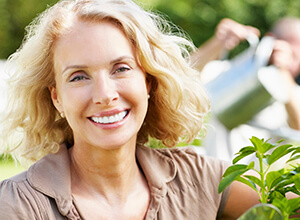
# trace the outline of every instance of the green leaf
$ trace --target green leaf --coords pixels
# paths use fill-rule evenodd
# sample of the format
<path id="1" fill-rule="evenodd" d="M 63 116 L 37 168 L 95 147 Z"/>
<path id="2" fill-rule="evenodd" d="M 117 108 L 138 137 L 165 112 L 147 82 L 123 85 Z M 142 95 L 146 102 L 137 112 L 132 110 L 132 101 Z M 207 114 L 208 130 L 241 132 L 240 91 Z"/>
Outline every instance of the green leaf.
<path id="1" fill-rule="evenodd" d="M 291 171 L 286 172 L 283 174 L 273 182 L 272 187 L 275 187 L 276 190 L 280 190 L 285 187 L 286 187 L 291 184 L 295 183 L 296 186 L 299 187 L 300 173 L 294 170 L 289 170 Z M 283 169 L 279 171 L 282 172 Z"/>
<path id="2" fill-rule="evenodd" d="M 242 148 L 241 148 L 237 154 L 250 151 L 255 152 L 255 148 L 252 146 L 247 146 Z"/>
<path id="3" fill-rule="evenodd" d="M 300 153 L 300 147 L 295 147 L 295 149 L 292 154 L 291 156 L 293 156 L 298 153 Z"/>
<path id="4" fill-rule="evenodd" d="M 264 186 L 261 180 L 258 178 L 254 176 L 248 175 L 243 176 L 259 186 L 261 188 L 265 187 Z"/>
<path id="5" fill-rule="evenodd" d="M 270 155 L 264 155 L 264 158 L 262 160 L 265 165 L 269 166 L 269 162 L 268 162 Z"/>
<path id="6" fill-rule="evenodd" d="M 295 187 L 299 192 L 300 190 L 300 178 L 298 174 L 297 177 L 294 181 Z"/>
<path id="7" fill-rule="evenodd" d="M 252 143 L 257 153 L 258 152 L 259 154 L 263 154 L 273 148 L 277 146 L 278 145 L 274 145 L 268 142 L 271 139 L 268 139 L 268 140 L 264 142 L 264 139 L 260 139 L 254 136 L 249 140 L 252 142 Z"/>
<path id="8" fill-rule="evenodd" d="M 294 146 L 292 145 L 287 144 L 289 145 L 287 145 L 283 145 L 276 148 L 272 153 L 268 159 L 268 164 L 270 165 L 277 161 L 279 159 L 292 151 L 294 150 L 290 148 Z"/>
<path id="9" fill-rule="evenodd" d="M 293 182 L 292 179 L 290 179 L 282 177 L 281 179 L 279 178 L 278 180 L 280 181 L 275 181 L 274 184 L 275 190 L 280 190 L 280 189 L 285 187 L 292 183 Z"/>
<path id="10" fill-rule="evenodd" d="M 250 169 L 246 167 L 248 166 L 246 165 L 243 166 L 247 166 L 243 169 L 234 169 L 237 167 L 235 167 L 228 171 L 231 167 L 230 167 L 226 170 L 224 175 L 223 176 L 222 180 L 221 180 L 218 188 L 218 192 L 220 193 L 228 186 L 238 177 Z M 232 166 L 236 166 L 238 165 L 234 165 Z"/>
<path id="11" fill-rule="evenodd" d="M 288 160 L 285 162 L 287 163 L 300 159 L 300 155 L 298 155 L 293 157 L 292 157 Z"/>
<path id="12" fill-rule="evenodd" d="M 233 164 L 235 164 L 242 159 L 247 156 L 254 153 L 255 151 L 254 147 L 246 147 L 242 149 L 237 153 L 238 157 L 237 155 L 233 160 Z"/>
<path id="13" fill-rule="evenodd" d="M 224 177 L 231 174 L 232 173 L 239 170 L 244 170 L 248 168 L 248 165 L 240 164 L 237 164 L 233 165 L 227 168 L 224 174 L 223 173 L 223 177 Z"/>
<path id="14" fill-rule="evenodd" d="M 255 183 L 250 180 L 248 180 L 240 176 L 238 177 L 236 177 L 235 180 L 245 184 L 252 188 L 253 189 L 257 192 L 258 192 L 258 190 L 255 184 Z"/>
<path id="15" fill-rule="evenodd" d="M 249 169 L 253 169 L 255 165 L 255 162 L 253 161 L 249 163 L 248 167 Z"/>
<path id="16" fill-rule="evenodd" d="M 283 194 L 277 191 L 272 191 L 270 192 L 268 198 L 269 196 L 269 203 L 270 201 L 273 205 L 273 200 L 276 199 L 283 200 L 281 199 L 285 198 L 285 194 Z"/>
<path id="17" fill-rule="evenodd" d="M 280 139 L 282 140 L 277 141 L 278 144 L 284 141 L 284 139 Z"/>
<path id="18" fill-rule="evenodd" d="M 270 150 L 271 149 L 276 147 L 278 145 L 274 145 L 270 143 L 266 142 L 264 142 L 263 145 L 263 149 L 264 149 L 263 153 L 264 153 Z"/>
<path id="19" fill-rule="evenodd" d="M 275 207 L 279 208 L 282 213 L 286 213 L 286 206 L 288 205 L 288 201 L 285 197 L 280 199 L 275 198 L 272 203 L 272 205 L 277 206 Z"/>
<path id="20" fill-rule="evenodd" d="M 263 153 L 263 147 L 262 147 L 264 139 L 260 139 L 254 136 L 253 135 L 251 139 L 250 137 L 250 140 L 254 147 L 257 152 L 262 153 Z"/>
<path id="21" fill-rule="evenodd" d="M 287 213 L 289 213 L 290 214 L 298 210 L 300 206 L 300 198 L 298 197 L 299 198 L 295 198 L 288 200 L 287 205 L 287 211 L 286 209 Z"/>
<path id="22" fill-rule="evenodd" d="M 271 171 L 267 173 L 266 178 L 266 184 L 269 190 L 271 190 L 274 186 L 274 182 L 275 184 L 277 179 L 277 182 L 279 178 L 281 178 L 282 173 L 278 171 Z"/>
<path id="23" fill-rule="evenodd" d="M 299 196 L 300 195 L 300 191 L 294 186 L 296 185 L 292 186 L 289 186 L 285 188 L 285 193 L 290 192 L 294 193 L 294 194 Z"/>

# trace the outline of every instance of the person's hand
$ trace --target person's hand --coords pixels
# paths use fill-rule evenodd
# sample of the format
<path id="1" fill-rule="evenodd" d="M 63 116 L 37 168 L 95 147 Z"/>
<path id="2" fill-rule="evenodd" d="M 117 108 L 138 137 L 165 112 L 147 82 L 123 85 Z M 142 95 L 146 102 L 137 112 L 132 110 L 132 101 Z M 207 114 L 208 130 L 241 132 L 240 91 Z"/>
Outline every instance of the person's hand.
<path id="1" fill-rule="evenodd" d="M 221 20 L 216 29 L 215 36 L 216 39 L 222 44 L 223 48 L 227 50 L 231 50 L 235 47 L 242 41 L 246 39 L 249 35 L 253 34 L 257 36 L 261 35 L 260 34 L 260 31 L 256 28 L 251 26 L 243 25 L 230 19 L 226 18 L 222 20 Z"/>
<path id="2" fill-rule="evenodd" d="M 288 93 L 289 98 L 293 94 L 293 90 L 296 83 L 290 71 L 289 70 L 292 63 L 293 57 L 293 52 L 291 46 L 287 41 L 275 39 L 274 42 L 272 55 L 271 56 L 269 62 L 270 65 L 273 65 L 279 69 L 279 71 L 281 78 L 281 82 Z"/>
<path id="3" fill-rule="evenodd" d="M 273 65 L 282 70 L 289 70 L 293 59 L 293 51 L 290 44 L 286 41 L 282 40 L 275 40 L 274 42 L 273 51 L 269 62 Z"/>
<path id="4" fill-rule="evenodd" d="M 200 72 L 204 67 L 205 65 L 214 60 L 223 59 L 224 55 L 227 51 L 231 50 L 240 43 L 240 41 L 244 40 L 251 35 L 259 36 L 260 34 L 259 30 L 253 27 L 240 24 L 230 19 L 226 18 L 221 20 L 218 25 L 215 32 L 214 36 L 207 41 L 202 45 L 192 55 L 192 62 L 195 68 L 197 68 Z"/>

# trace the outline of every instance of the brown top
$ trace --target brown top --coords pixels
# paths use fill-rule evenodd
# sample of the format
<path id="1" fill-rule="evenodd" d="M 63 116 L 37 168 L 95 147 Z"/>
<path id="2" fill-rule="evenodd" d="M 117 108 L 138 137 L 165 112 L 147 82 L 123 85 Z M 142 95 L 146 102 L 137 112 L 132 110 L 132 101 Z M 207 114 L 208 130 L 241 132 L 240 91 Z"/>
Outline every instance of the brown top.
<path id="1" fill-rule="evenodd" d="M 217 218 L 218 212 L 220 213 L 224 207 L 228 196 L 229 188 L 224 191 L 223 195 L 218 194 L 217 190 L 221 177 L 228 165 L 224 162 L 211 158 L 199 155 L 191 148 L 153 149 L 146 147 L 137 147 L 136 155 L 139 163 L 147 179 L 151 194 L 151 203 L 147 212 L 146 219 L 161 219 L 165 220 L 172 219 L 187 219 L 208 220 Z M 0 219 L 10 220 L 21 219 L 27 220 L 30 219 L 50 220 L 69 219 L 84 219 L 80 213 L 80 208 L 78 209 L 72 197 L 71 190 L 70 162 L 66 147 L 62 146 L 60 150 L 57 154 L 49 154 L 33 165 L 26 171 L 12 178 L 0 182 Z"/>

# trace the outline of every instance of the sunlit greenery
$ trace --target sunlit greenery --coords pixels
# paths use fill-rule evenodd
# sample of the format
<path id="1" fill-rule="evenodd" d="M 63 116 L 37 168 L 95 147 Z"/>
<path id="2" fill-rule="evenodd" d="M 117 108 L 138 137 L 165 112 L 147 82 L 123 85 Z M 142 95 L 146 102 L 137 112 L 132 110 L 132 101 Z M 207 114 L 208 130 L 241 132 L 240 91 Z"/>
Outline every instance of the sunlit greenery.
<path id="1" fill-rule="evenodd" d="M 6 58 L 17 49 L 22 41 L 24 34 L 24 29 L 32 20 L 36 15 L 42 11 L 49 5 L 54 4 L 57 0 L 13 0 L 0 0 L 0 13 L 1 17 L 0 22 L 0 58 L 2 59 Z"/>
<path id="2" fill-rule="evenodd" d="M 270 26 L 280 17 L 285 16 L 300 16 L 300 1 L 290 0 L 201 0 L 137 0 L 135 1 L 147 9 L 158 10 L 168 15 L 169 19 L 177 25 L 184 29 L 191 37 L 198 47 L 206 40 L 212 36 L 216 26 L 223 17 L 228 17 L 244 24 L 252 25 L 257 27 L 261 30 L 263 34 L 268 31 Z M 56 0 L 0 0 L 0 12 L 1 16 L 0 23 L 0 59 L 6 58 L 18 48 L 24 36 L 24 27 L 29 24 L 36 15 L 45 9 L 48 5 L 52 5 L 58 1 Z"/>
<path id="3" fill-rule="evenodd" d="M 267 140 L 257 138 L 253 136 L 250 140 L 253 146 L 242 147 L 233 160 L 233 164 L 226 170 L 219 185 L 219 192 L 221 192 L 234 181 L 238 181 L 245 184 L 258 193 L 259 201 L 264 204 L 268 203 L 273 205 L 279 209 L 283 217 L 282 219 L 287 220 L 298 211 L 300 203 L 300 199 L 299 197 L 288 200 L 286 196 L 291 192 L 299 196 L 300 194 L 300 164 L 292 165 L 288 163 L 299 160 L 300 156 L 300 150 L 298 146 L 294 146 L 291 144 L 281 144 L 282 140 L 277 142 L 276 144 L 272 144 Z M 283 167 L 278 170 L 271 170 L 272 165 L 289 154 L 290 158 L 284 163 L 285 167 Z M 254 154 L 257 160 L 253 160 L 248 164 L 240 164 L 238 163 L 241 159 Z M 248 173 L 246 172 L 250 170 L 257 174 Z M 254 163 L 258 163 L 257 167 Z M 270 220 L 274 218 L 266 218 Z"/>
<path id="4" fill-rule="evenodd" d="M 173 22 L 183 28 L 191 37 L 197 46 L 199 46 L 205 41 L 213 35 L 216 26 L 222 18 L 229 17 L 241 23 L 255 26 L 259 28 L 264 35 L 277 19 L 284 16 L 300 16 L 300 1 L 288 0 L 208 0 L 173 0 L 171 4 L 169 0 L 163 0 L 158 2 L 155 6 L 157 9 L 167 14 Z"/>

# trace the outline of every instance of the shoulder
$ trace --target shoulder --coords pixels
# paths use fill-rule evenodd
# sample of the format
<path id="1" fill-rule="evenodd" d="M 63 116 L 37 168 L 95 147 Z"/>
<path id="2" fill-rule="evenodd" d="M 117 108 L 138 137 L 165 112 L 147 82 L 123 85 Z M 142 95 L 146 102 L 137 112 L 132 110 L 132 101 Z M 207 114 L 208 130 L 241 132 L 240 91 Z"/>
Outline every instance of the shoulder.
<path id="1" fill-rule="evenodd" d="M 2 196 L 9 197 L 17 194 L 21 195 L 23 190 L 22 190 L 24 186 L 28 184 L 27 177 L 27 171 L 25 171 L 21 173 L 8 179 L 6 179 L 0 182 L 0 203 L 5 201 L 7 199 L 3 199 L 4 197 Z"/>
<path id="2" fill-rule="evenodd" d="M 221 160 L 215 158 L 200 154 L 196 151 L 194 147 L 181 147 L 167 148 L 155 149 L 144 147 L 141 149 L 145 152 L 147 159 L 151 161 L 151 163 L 160 164 L 167 164 L 167 162 L 175 167 L 178 173 L 189 176 L 194 179 L 198 180 L 204 178 L 213 180 L 220 180 L 223 174 L 227 168 L 230 164 L 229 162 Z"/>
<path id="3" fill-rule="evenodd" d="M 35 219 L 34 215 L 31 215 L 33 209 L 32 202 L 33 198 L 32 189 L 27 180 L 27 171 L 20 174 L 9 179 L 3 180 L 5 181 L 0 182 L 0 215 L 1 219 L 17 219 L 22 218 Z"/>
<path id="4" fill-rule="evenodd" d="M 158 152 L 157 153 L 162 155 L 171 159 L 176 163 L 181 166 L 189 166 L 199 171 L 199 168 L 209 170 L 216 172 L 216 169 L 219 169 L 221 171 L 225 170 L 230 164 L 228 162 L 202 154 L 199 154 L 198 150 L 193 147 L 189 146 L 187 147 L 178 147 L 170 148 L 156 149 L 154 150 Z"/>
<path id="5" fill-rule="evenodd" d="M 215 158 L 200 154 L 192 147 L 179 147 L 177 148 L 149 149 L 144 148 L 144 155 L 142 163 L 143 165 L 147 161 L 147 166 L 154 170 L 149 176 L 154 176 L 160 180 L 167 176 L 165 184 L 162 184 L 165 188 L 167 192 L 166 198 L 169 198 L 169 202 L 172 203 L 176 201 L 184 202 L 188 201 L 188 212 L 194 213 L 193 216 L 204 217 L 208 219 L 212 219 L 212 216 L 216 216 L 217 211 L 222 212 L 228 196 L 228 190 L 222 194 L 218 194 L 218 186 L 224 172 L 229 165 L 229 163 Z M 166 207 L 169 205 L 164 205 L 162 206 Z"/>
<path id="6" fill-rule="evenodd" d="M 49 207 L 49 201 L 42 193 L 38 191 L 33 188 L 28 180 L 28 171 L 23 172 L 11 178 L 4 180 L 0 183 L 0 219 L 43 219 L 45 212 Z"/>
<path id="7" fill-rule="evenodd" d="M 208 210 L 215 212 L 219 215 L 223 212 L 226 203 L 229 195 L 230 187 L 229 187 L 221 194 L 218 193 L 219 184 L 224 173 L 230 164 L 229 162 L 197 153 L 193 147 L 180 147 L 182 148 L 169 149 L 170 155 L 175 162 L 178 168 L 177 172 L 176 185 L 180 185 L 181 190 L 183 187 L 190 186 L 187 191 L 192 191 L 202 199 L 198 204 L 202 204 Z M 207 210 L 202 210 L 204 214 Z"/>

